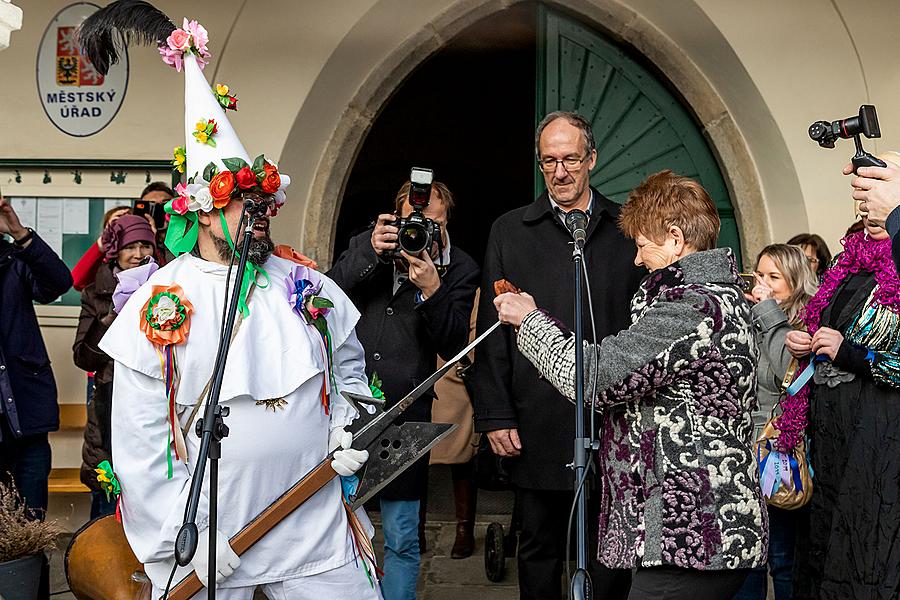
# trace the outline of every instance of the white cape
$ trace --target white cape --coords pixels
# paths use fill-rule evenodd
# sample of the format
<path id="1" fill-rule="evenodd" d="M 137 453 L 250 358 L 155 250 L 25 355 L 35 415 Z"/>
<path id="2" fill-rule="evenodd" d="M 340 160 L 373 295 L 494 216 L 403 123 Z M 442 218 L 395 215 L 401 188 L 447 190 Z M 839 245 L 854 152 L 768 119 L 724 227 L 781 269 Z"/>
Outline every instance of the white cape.
<path id="1" fill-rule="evenodd" d="M 325 415 L 320 396 L 325 362 L 317 332 L 292 310 L 285 281 L 296 264 L 273 256 L 264 266 L 269 275 L 268 287 L 256 287 L 249 304 L 250 313 L 242 322 L 229 352 L 220 401 L 231 410 L 225 421 L 231 432 L 223 441 L 220 465 L 218 530 L 231 537 L 327 456 L 329 429 L 350 424 L 356 413 L 338 393 L 331 394 L 331 416 Z M 138 327 L 141 313 L 155 285 L 179 284 L 193 307 L 187 341 L 175 349 L 181 379 L 175 406 L 182 425 L 212 375 L 222 317 L 227 267 L 185 254 L 158 271 L 130 298 L 99 346 L 115 360 L 112 418 L 112 464 L 122 487 L 121 507 L 124 527 L 130 544 L 156 587 L 164 588 L 173 563 L 174 541 L 182 520 L 200 442 L 193 429 L 186 435 L 189 463 L 175 461 L 173 478 L 166 478 L 167 405 L 159 354 Z M 340 481 L 335 478 L 242 556 L 241 566 L 219 587 L 242 587 L 319 573 L 346 564 L 355 558 L 354 548 L 341 499 Z M 315 273 L 325 283 L 321 294 L 336 305 L 326 316 L 333 341 L 335 374 L 338 389 L 368 395 L 364 353 L 354 330 L 360 314 L 340 288 L 325 276 Z M 200 531 L 208 527 L 208 468 L 197 520 Z M 281 409 L 256 401 L 284 399 Z M 176 582 L 190 570 L 180 569 Z"/>

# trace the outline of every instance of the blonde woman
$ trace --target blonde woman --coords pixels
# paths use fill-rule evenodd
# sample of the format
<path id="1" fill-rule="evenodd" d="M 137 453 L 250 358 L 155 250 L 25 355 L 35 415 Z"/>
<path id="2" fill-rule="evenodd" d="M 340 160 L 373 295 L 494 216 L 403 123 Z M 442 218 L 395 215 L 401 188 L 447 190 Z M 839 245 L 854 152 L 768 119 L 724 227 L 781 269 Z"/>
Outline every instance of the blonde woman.
<path id="1" fill-rule="evenodd" d="M 752 316 L 760 351 L 758 371 L 758 408 L 753 415 L 756 437 L 760 434 L 781 394 L 781 383 L 792 357 L 785 345 L 786 334 L 795 329 L 804 329 L 803 314 L 805 305 L 817 291 L 817 278 L 802 247 L 785 244 L 774 244 L 766 247 L 759 253 L 755 270 L 757 284 L 746 297 L 753 303 Z M 768 569 L 773 581 L 775 600 L 789 600 L 792 596 L 792 577 L 796 523 L 796 512 L 768 506 L 770 536 L 768 554 Z M 752 570 L 734 600 L 765 600 L 767 591 L 766 567 Z"/>

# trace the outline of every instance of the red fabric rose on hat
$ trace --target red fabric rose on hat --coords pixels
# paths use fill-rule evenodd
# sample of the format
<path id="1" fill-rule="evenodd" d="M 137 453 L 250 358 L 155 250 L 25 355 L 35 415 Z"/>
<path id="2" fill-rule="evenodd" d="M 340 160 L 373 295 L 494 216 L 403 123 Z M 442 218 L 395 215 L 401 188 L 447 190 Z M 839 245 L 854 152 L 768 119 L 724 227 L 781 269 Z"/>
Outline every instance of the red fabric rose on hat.
<path id="1" fill-rule="evenodd" d="M 257 180 L 256 176 L 250 167 L 245 166 L 236 173 L 236 179 L 238 187 L 243 190 L 254 188 L 257 184 Z"/>
<path id="2" fill-rule="evenodd" d="M 262 191 L 268 194 L 275 194 L 281 186 L 281 179 L 276 167 L 267 163 L 264 166 L 264 176 L 261 183 Z"/>
<path id="3" fill-rule="evenodd" d="M 213 177 L 209 185 L 210 193 L 213 199 L 213 206 L 216 208 L 222 208 L 230 202 L 231 195 L 235 187 L 235 176 L 230 170 L 224 170 Z"/>

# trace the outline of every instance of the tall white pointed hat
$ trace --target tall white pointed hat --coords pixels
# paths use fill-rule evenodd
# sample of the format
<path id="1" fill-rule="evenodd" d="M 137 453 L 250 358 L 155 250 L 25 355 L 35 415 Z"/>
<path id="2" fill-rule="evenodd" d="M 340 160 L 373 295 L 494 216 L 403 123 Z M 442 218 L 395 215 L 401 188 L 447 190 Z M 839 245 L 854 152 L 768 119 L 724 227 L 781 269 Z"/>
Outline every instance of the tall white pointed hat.
<path id="1" fill-rule="evenodd" d="M 237 100 L 228 87 L 219 83 L 212 90 L 201 72 L 211 54 L 207 50 L 209 39 L 206 29 L 196 21 L 184 19 L 182 28 L 177 28 L 165 14 L 144 0 L 117 0 L 87 18 L 79 28 L 78 42 L 83 54 L 103 74 L 116 62 L 123 47 L 134 41 L 156 45 L 164 62 L 185 73 L 185 145 L 175 148 L 173 165 L 184 175 L 184 182 L 176 186 L 177 197 L 167 204 L 166 210 L 171 216 L 165 245 L 176 255 L 191 250 L 197 241 L 197 213 L 225 207 L 232 199 L 239 199 L 247 191 L 273 195 L 277 207 L 285 202 L 285 190 L 291 179 L 278 171 L 277 165 L 260 154 L 252 161 L 226 115 L 226 110 L 237 110 Z"/>

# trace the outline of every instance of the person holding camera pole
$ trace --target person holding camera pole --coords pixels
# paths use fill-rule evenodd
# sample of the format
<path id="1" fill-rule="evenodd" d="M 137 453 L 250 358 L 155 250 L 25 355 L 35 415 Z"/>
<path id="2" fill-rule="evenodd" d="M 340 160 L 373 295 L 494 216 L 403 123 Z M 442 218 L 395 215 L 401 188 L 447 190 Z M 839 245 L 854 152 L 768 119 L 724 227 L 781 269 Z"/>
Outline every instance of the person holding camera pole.
<path id="1" fill-rule="evenodd" d="M 380 214 L 374 227 L 354 237 L 327 275 L 341 286 L 362 313 L 356 331 L 365 349 L 367 374 L 374 385 L 379 379 L 389 407 L 436 370 L 437 356 L 449 359 L 466 345 L 479 274 L 478 266 L 472 258 L 450 243 L 447 226 L 453 206 L 453 195 L 443 183 L 434 182 L 429 193 L 423 190 L 423 185 L 406 181 L 395 197 L 396 214 Z M 427 455 L 388 485 L 379 495 L 385 543 L 384 576 L 382 590 L 385 600 L 408 600 L 416 597 L 416 583 L 420 563 L 419 528 L 420 502 L 424 501 L 427 486 L 428 460 Z M 407 420 L 431 421 L 431 399 L 421 398 L 404 413 Z M 414 254 L 406 250 L 418 239 L 428 243 L 425 248 Z M 408 226 L 417 221 L 422 227 Z M 432 232 L 419 238 L 423 231 Z M 415 181 L 417 169 L 410 179 Z"/>
<path id="2" fill-rule="evenodd" d="M 620 207 L 590 186 L 590 173 L 598 160 L 590 122 L 574 112 L 554 112 L 543 118 L 536 131 L 535 153 L 548 190 L 531 204 L 506 213 L 493 224 L 486 251 L 478 319 L 479 334 L 498 320 L 493 301 L 498 280 L 533 294 L 540 304 L 571 327 L 573 320 L 574 285 L 572 267 L 572 236 L 564 224 L 565 214 L 574 209 L 583 210 L 589 218 L 583 255 L 592 275 L 589 281 L 596 335 L 602 338 L 629 327 L 629 302 L 644 274 L 632 263 L 633 247 L 616 225 Z M 516 349 L 514 333 L 509 328 L 486 339 L 476 350 L 472 380 L 474 394 L 476 431 L 486 433 L 494 453 L 504 458 L 514 484 L 521 521 L 518 555 L 519 596 L 524 599 L 554 600 L 560 597 L 563 562 L 567 556 L 567 520 L 573 501 L 573 471 L 567 466 L 573 460 L 574 409 Z M 598 563 L 596 554 L 590 553 L 589 570 L 596 596 L 609 600 L 627 597 L 630 583 L 629 570 L 607 570 Z M 591 341 L 591 322 L 587 314 L 583 315 L 587 340 Z M 589 527 L 589 547 L 596 548 L 596 528 Z M 594 511 L 598 502 L 588 502 L 589 510 Z"/>
<path id="3" fill-rule="evenodd" d="M 854 190 L 851 197 L 860 203 L 858 209 L 861 214 L 868 217 L 870 222 L 883 226 L 889 234 L 892 242 L 892 257 L 896 268 L 900 273 L 900 202 L 900 152 L 888 152 L 878 156 L 886 163 L 887 167 L 860 167 L 850 182 Z M 844 175 L 854 174 L 853 164 L 847 164 L 842 171 Z"/>

